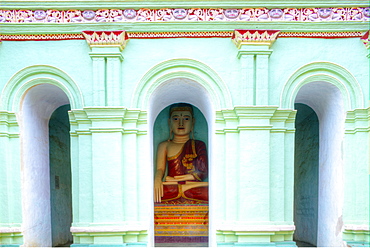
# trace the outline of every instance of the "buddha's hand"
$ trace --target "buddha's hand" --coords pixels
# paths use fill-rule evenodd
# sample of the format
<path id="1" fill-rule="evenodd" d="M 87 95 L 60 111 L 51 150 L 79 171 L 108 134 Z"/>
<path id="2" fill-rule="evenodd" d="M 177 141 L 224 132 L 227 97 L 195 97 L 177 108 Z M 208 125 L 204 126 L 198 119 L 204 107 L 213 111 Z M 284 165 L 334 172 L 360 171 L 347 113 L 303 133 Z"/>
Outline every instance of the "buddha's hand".
<path id="1" fill-rule="evenodd" d="M 163 198 L 163 185 L 162 180 L 158 179 L 160 180 L 155 180 L 154 183 L 154 202 L 158 202 L 160 203 L 161 201 L 162 196 Z"/>
<path id="2" fill-rule="evenodd" d="M 191 180 L 195 180 L 194 176 L 190 174 L 183 174 L 185 175 L 181 175 L 172 177 L 168 176 L 166 177 L 166 181 L 173 182 L 186 181 Z"/>

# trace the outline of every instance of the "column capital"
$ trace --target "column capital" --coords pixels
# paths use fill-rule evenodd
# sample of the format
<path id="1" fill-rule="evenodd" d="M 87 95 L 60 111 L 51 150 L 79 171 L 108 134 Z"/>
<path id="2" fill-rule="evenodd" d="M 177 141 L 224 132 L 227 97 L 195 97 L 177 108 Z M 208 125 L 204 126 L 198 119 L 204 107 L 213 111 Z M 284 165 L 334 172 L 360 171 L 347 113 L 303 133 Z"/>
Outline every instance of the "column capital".
<path id="1" fill-rule="evenodd" d="M 273 43 L 274 43 L 277 38 L 277 37 L 280 32 L 279 30 L 249 30 L 235 29 L 232 38 L 232 40 L 239 50 L 243 45 L 262 46 L 267 46 L 268 49 Z"/>
<path id="2" fill-rule="evenodd" d="M 122 30 L 118 30 L 120 31 L 82 31 L 82 33 L 90 47 L 90 48 L 117 47 L 122 51 L 125 47 L 128 41 L 128 37 L 126 31 Z"/>
<path id="3" fill-rule="evenodd" d="M 368 51 L 368 53 L 367 57 L 370 58 L 370 43 L 369 34 L 370 30 L 369 30 L 360 38 L 362 42 L 363 42 L 365 46 Z"/>
<path id="4" fill-rule="evenodd" d="M 360 38 L 364 44 L 366 48 L 366 49 L 370 49 L 370 44 L 369 33 L 370 31 L 368 31 Z"/>

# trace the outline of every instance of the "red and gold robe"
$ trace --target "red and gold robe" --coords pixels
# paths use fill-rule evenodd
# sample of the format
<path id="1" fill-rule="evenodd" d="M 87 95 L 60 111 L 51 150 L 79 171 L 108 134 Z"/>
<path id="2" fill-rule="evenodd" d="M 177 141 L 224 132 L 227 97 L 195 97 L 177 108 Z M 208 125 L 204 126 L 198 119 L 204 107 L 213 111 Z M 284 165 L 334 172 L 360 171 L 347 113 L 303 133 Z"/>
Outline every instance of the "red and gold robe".
<path id="1" fill-rule="evenodd" d="M 194 182 L 201 182 L 208 178 L 208 159 L 206 146 L 204 142 L 197 140 L 190 140 L 185 143 L 183 147 L 177 155 L 171 157 L 167 157 L 168 169 L 168 176 L 172 176 L 171 177 L 189 174 L 193 175 L 195 179 Z M 164 185 L 164 196 L 162 197 L 162 201 L 169 201 L 183 198 L 184 199 L 199 201 L 208 201 L 208 187 L 206 186 L 198 187 L 187 190 L 184 192 L 182 192 L 180 184 L 185 184 L 185 182 L 178 182 L 178 185 Z"/>

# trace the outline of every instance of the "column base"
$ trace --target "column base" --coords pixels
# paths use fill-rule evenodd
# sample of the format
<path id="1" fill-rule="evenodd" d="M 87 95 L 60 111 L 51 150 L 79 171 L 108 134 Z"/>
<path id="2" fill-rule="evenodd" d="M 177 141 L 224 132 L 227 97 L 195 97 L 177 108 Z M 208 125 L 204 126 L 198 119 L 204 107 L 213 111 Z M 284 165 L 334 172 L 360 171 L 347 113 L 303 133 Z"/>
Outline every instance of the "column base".
<path id="1" fill-rule="evenodd" d="M 296 243 L 293 241 L 289 242 L 271 242 L 267 243 L 255 242 L 234 243 L 217 243 L 217 246 L 220 247 L 297 247 Z"/>
<path id="2" fill-rule="evenodd" d="M 73 244 L 69 247 L 147 247 L 147 243 L 146 242 L 143 242 L 139 243 L 133 243 L 115 244 Z"/>
<path id="3" fill-rule="evenodd" d="M 348 246 L 355 247 L 370 247 L 370 231 L 368 226 L 354 225 L 346 225 L 343 234 L 343 239 L 347 244 Z"/>
<path id="4" fill-rule="evenodd" d="M 102 227 L 88 227 L 84 228 L 80 227 L 72 227 L 71 230 L 73 237 L 73 243 L 70 247 L 146 247 L 148 238 L 147 230 L 124 230 L 124 228 Z"/>
<path id="5" fill-rule="evenodd" d="M 294 226 L 278 226 L 269 225 L 265 226 L 252 226 L 238 227 L 232 228 L 235 230 L 218 230 L 216 235 L 217 237 L 217 245 L 221 247 L 229 246 L 236 247 L 240 246 L 243 247 L 247 247 L 251 246 L 258 247 L 297 247 L 296 243 L 293 240 Z"/>
<path id="6" fill-rule="evenodd" d="M 21 232 L 21 228 L 16 228 L 0 227 L 0 247 L 18 247 L 22 245 L 23 243 L 23 236 Z"/>

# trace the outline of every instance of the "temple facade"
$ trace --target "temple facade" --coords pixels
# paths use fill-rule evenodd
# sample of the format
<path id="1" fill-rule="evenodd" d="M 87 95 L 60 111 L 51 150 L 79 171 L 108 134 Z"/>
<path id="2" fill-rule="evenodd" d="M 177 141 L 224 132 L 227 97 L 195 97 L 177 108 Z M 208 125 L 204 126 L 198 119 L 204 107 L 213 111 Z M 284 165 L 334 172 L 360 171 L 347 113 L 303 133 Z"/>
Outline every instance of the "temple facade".
<path id="1" fill-rule="evenodd" d="M 180 246 L 190 242 L 200 246 L 296 246 L 303 242 L 316 246 L 369 246 L 370 97 L 369 68 L 369 2 L 364 0 L 346 1 L 325 0 L 273 1 L 212 0 L 208 1 L 140 1 L 86 0 L 54 1 L 2 0 L 0 4 L 0 247 L 66 246 L 87 247 L 116 246 L 138 246 L 149 247 L 167 245 Z M 187 103 L 194 106 L 195 125 L 194 138 L 205 143 L 208 156 L 208 204 L 195 201 L 190 204 L 155 204 L 153 193 L 157 145 L 168 138 L 168 107 L 175 103 Z"/>

